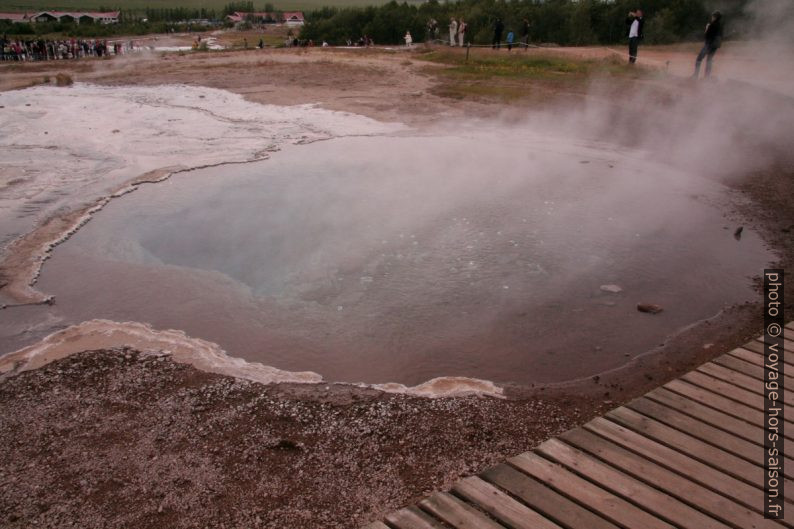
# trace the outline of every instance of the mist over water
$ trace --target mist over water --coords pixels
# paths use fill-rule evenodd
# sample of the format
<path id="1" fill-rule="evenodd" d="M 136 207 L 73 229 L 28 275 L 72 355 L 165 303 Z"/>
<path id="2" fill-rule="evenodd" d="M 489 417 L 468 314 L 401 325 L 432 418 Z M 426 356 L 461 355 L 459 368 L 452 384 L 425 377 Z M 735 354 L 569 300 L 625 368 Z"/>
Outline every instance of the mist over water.
<path id="1" fill-rule="evenodd" d="M 74 323 L 95 317 L 148 322 L 159 328 L 175 328 L 222 345 L 230 354 L 288 370 L 312 370 L 331 380 L 418 383 L 436 376 L 457 375 L 520 383 L 567 380 L 615 367 L 693 321 L 713 315 L 726 305 L 754 298 L 749 279 L 771 258 L 751 229 L 737 242 L 722 211 L 731 200 L 722 185 L 646 160 L 641 152 L 541 135 L 527 128 L 506 137 L 494 129 L 477 128 L 459 134 L 341 139 L 285 149 L 266 162 L 194 171 L 116 200 L 56 253 L 44 270 L 38 287 L 56 295 L 58 311 Z M 636 312 L 636 302 L 660 303 L 667 311 L 656 317 Z M 619 284 L 623 292 L 611 293 L 599 288 L 606 284 Z"/>

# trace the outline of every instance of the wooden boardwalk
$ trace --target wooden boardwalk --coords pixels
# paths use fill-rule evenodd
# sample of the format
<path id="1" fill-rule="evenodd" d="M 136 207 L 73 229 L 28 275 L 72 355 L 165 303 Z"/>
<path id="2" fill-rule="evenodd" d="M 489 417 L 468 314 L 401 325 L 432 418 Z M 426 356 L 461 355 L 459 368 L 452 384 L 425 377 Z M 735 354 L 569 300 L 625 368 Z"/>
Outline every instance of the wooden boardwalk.
<path id="1" fill-rule="evenodd" d="M 553 529 L 756 528 L 794 528 L 794 454 L 794 445 L 785 460 L 785 520 L 777 521 L 763 519 L 763 344 L 760 337 L 629 403 L 480 474 L 462 479 L 448 492 L 438 492 L 409 507 L 393 512 L 380 521 L 367 525 L 365 529 Z M 785 340 L 784 369 L 786 440 L 794 442 L 794 340 Z M 790 336 L 794 336 L 794 323 L 785 327 Z"/>

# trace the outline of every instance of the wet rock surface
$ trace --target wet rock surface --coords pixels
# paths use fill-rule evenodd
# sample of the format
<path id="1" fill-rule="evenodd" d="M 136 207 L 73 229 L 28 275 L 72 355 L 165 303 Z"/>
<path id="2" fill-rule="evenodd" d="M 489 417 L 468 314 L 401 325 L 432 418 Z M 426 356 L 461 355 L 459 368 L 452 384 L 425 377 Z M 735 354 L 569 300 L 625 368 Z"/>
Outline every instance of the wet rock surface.
<path id="1" fill-rule="evenodd" d="M 124 349 L 82 353 L 0 381 L 0 526 L 10 528 L 37 527 L 239 527 L 306 528 L 357 527 L 432 490 L 449 485 L 460 475 L 479 471 L 571 427 L 608 406 L 600 401 L 577 403 L 556 398 L 507 400 L 485 397 L 425 399 L 337 385 L 265 385 L 200 371 L 162 356 Z"/>

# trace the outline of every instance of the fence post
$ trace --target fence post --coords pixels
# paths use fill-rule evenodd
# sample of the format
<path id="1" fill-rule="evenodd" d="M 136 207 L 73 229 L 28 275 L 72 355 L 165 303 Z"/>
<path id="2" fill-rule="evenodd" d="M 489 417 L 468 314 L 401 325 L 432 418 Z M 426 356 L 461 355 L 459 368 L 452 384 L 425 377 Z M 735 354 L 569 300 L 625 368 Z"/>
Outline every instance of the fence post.
<path id="1" fill-rule="evenodd" d="M 469 59 L 470 43 L 471 42 L 467 42 L 466 45 L 466 61 L 467 63 Z"/>

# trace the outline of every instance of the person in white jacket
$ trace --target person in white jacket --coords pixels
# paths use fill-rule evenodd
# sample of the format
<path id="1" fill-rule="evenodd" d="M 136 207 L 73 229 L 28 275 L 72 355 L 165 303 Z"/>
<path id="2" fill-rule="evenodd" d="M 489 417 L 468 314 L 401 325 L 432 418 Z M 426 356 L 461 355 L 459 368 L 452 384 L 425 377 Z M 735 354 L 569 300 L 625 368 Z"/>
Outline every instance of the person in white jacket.
<path id="1" fill-rule="evenodd" d="M 458 31 L 458 25 L 457 21 L 452 17 L 450 21 L 449 28 L 450 46 L 456 46 L 456 38 Z"/>
<path id="2" fill-rule="evenodd" d="M 459 46 L 464 47 L 465 35 L 467 27 L 467 24 L 463 21 L 465 20 L 461 19 L 458 25 L 458 32 Z"/>
<path id="3" fill-rule="evenodd" d="M 404 37 L 405 43 L 405 44 L 407 47 L 411 47 L 412 45 L 412 36 L 410 32 L 411 31 L 407 31 Z"/>

